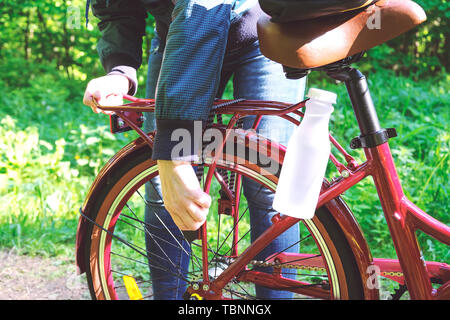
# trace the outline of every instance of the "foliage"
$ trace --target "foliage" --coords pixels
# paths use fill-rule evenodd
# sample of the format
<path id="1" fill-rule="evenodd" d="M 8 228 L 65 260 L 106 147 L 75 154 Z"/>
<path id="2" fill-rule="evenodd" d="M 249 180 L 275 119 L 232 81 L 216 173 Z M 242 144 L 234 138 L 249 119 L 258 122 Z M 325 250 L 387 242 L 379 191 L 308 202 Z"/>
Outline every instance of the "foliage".
<path id="1" fill-rule="evenodd" d="M 41 0 L 35 1 L 27 0 L 19 2 L 0 0 L 0 26 L 2 31 L 0 35 L 0 71 L 6 71 L 8 75 L 5 85 L 21 86 L 37 78 L 29 78 L 28 75 L 38 76 L 50 68 L 62 73 L 69 79 L 87 80 L 104 72 L 98 60 L 96 48 L 96 43 L 100 34 L 96 25 L 98 21 L 90 12 L 89 24 L 85 27 L 85 0 Z M 370 50 L 363 69 L 370 70 L 391 69 L 415 79 L 432 76 L 448 70 L 450 64 L 449 55 L 449 26 L 450 4 L 445 0 L 417 0 L 427 13 L 428 20 L 420 26 L 383 45 Z M 144 61 L 146 61 L 151 39 L 154 33 L 154 19 L 149 15 L 144 45 Z M 143 84 L 145 73 L 145 62 L 139 80 Z"/>
<path id="2" fill-rule="evenodd" d="M 79 81 L 68 85 L 64 76 L 49 72 L 42 75 L 39 82 L 31 82 L 27 88 L 16 88 L 0 96 L 0 114 L 0 247 L 15 247 L 23 253 L 46 255 L 61 255 L 72 256 L 79 208 L 95 175 L 108 159 L 133 136 L 114 137 L 108 130 L 108 120 L 106 116 L 95 115 L 81 103 L 84 84 Z"/>
<path id="3" fill-rule="evenodd" d="M 0 0 L 0 27 L 2 31 L 0 35 L 0 71 L 5 72 L 4 83 L 7 87 L 25 86 L 32 81 L 38 81 L 40 76 L 48 71 L 61 73 L 69 80 L 88 80 L 93 77 L 103 75 L 104 71 L 99 61 L 96 48 L 96 44 L 100 34 L 97 25 L 98 20 L 90 12 L 88 25 L 86 25 L 85 13 L 86 1 L 82 0 L 64 0 L 12 1 Z M 148 58 L 147 54 L 150 46 L 150 40 L 154 33 L 154 19 L 148 16 L 147 33 L 144 40 L 144 62 Z M 144 80 L 142 75 L 140 81 Z"/>
<path id="4" fill-rule="evenodd" d="M 2 147 L 0 154 L 0 166 L 2 170 L 0 177 L 1 210 L 4 214 L 0 218 L 0 245 L 5 246 L 15 245 L 19 250 L 25 248 L 48 254 L 60 254 L 62 246 L 69 240 L 73 238 L 73 229 L 75 225 L 74 217 L 72 213 L 79 204 L 78 189 L 87 185 L 86 178 L 78 181 L 79 170 L 70 166 L 70 162 L 62 161 L 66 142 L 63 138 L 59 139 L 53 144 L 40 140 L 37 128 L 30 128 L 26 131 L 16 129 L 16 119 L 6 116 L 0 121 L 0 143 Z M 59 241 L 46 241 L 48 237 Z M 72 181 L 68 186 L 67 181 Z"/>
<path id="5" fill-rule="evenodd" d="M 421 5 L 427 15 L 427 21 L 421 25 L 381 46 L 369 50 L 367 54 L 368 58 L 364 64 L 363 69 L 372 71 L 390 69 L 416 80 L 421 78 L 433 76 L 449 69 L 450 65 L 449 53 L 449 38 L 450 28 L 449 24 L 450 10 L 450 3 L 445 0 L 417 0 L 416 2 Z"/>

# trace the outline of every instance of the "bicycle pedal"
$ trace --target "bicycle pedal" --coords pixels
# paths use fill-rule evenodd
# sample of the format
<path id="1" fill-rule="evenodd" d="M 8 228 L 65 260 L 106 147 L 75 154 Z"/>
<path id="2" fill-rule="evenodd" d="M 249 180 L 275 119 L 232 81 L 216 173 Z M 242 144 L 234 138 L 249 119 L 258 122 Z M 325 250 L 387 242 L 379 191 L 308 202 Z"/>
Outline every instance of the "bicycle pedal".
<path id="1" fill-rule="evenodd" d="M 130 276 L 124 275 L 123 278 L 124 284 L 130 300 L 143 300 L 143 297 L 134 278 Z"/>

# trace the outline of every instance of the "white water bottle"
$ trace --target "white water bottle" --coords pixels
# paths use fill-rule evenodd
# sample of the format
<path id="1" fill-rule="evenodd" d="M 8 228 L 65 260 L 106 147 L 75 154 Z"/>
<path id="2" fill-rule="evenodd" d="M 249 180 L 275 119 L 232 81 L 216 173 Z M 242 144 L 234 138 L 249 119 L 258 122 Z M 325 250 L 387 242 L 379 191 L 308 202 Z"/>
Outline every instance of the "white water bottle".
<path id="1" fill-rule="evenodd" d="M 294 131 L 289 140 L 274 199 L 273 208 L 282 214 L 303 219 L 309 219 L 313 218 L 317 204 L 331 149 L 328 130 L 330 116 L 334 109 L 332 105 L 336 103 L 337 95 L 332 92 L 311 88 L 307 96 L 311 99 L 306 102 L 306 110 L 301 123 Z"/>

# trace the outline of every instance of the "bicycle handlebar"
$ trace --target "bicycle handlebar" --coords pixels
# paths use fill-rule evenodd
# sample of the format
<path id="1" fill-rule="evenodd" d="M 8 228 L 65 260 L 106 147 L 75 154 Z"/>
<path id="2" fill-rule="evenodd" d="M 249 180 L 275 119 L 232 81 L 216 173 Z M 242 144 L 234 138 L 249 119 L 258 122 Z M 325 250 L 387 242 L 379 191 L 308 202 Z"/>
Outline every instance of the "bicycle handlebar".
<path id="1" fill-rule="evenodd" d="M 131 102 L 142 102 L 146 100 L 147 99 L 142 99 L 129 95 L 123 95 L 123 99 L 127 100 Z"/>

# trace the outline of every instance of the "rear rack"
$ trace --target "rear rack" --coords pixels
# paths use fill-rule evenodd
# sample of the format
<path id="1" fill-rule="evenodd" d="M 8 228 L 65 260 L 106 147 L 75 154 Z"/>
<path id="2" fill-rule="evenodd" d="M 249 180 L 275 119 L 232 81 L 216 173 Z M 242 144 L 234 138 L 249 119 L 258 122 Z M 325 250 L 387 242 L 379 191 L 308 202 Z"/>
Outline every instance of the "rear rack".
<path id="1" fill-rule="evenodd" d="M 256 116 L 252 128 L 256 131 L 262 116 L 278 116 L 287 120 L 296 125 L 300 125 L 300 121 L 295 116 L 303 117 L 304 113 L 299 110 L 304 107 L 308 99 L 295 104 L 291 104 L 273 101 L 249 100 L 240 99 L 234 100 L 230 100 L 216 99 L 211 109 L 211 116 L 232 115 L 231 119 L 225 129 L 232 129 L 237 120 L 245 116 Z M 132 130 L 136 131 L 142 139 L 152 146 L 154 141 L 151 136 L 145 133 L 142 129 L 144 118 L 143 112 L 155 112 L 155 99 L 141 99 L 126 95 L 123 98 L 132 102 L 119 106 L 101 106 L 97 104 L 97 108 L 101 110 L 115 112 L 110 117 L 110 125 L 112 134 Z M 338 161 L 334 155 L 330 153 L 330 159 L 342 176 L 347 176 L 360 167 L 354 158 L 330 135 L 330 141 L 344 158 L 347 164 L 345 165 Z"/>

